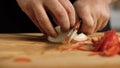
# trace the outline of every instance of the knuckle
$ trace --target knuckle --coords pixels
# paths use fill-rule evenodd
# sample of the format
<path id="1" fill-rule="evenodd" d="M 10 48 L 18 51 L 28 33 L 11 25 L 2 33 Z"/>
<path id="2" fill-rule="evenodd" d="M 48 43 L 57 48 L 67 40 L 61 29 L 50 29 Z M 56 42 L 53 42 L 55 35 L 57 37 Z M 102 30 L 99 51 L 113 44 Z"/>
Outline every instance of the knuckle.
<path id="1" fill-rule="evenodd" d="M 61 26 L 62 31 L 66 32 L 67 31 L 69 30 L 69 26 L 68 25 L 65 25 Z"/>
<path id="2" fill-rule="evenodd" d="M 87 27 L 92 28 L 94 27 L 94 25 L 90 23 L 86 25 Z"/>
<path id="3" fill-rule="evenodd" d="M 61 18 L 62 16 L 63 18 L 65 14 L 63 10 L 59 9 L 56 9 L 55 11 L 57 16 Z"/>
<path id="4" fill-rule="evenodd" d="M 71 5 L 70 7 L 66 8 L 67 13 L 69 14 L 73 14 L 74 13 L 74 9 Z"/>
<path id="5" fill-rule="evenodd" d="M 47 19 L 45 17 L 41 16 L 42 17 L 36 17 L 38 22 L 44 24 L 45 23 Z"/>
<path id="6" fill-rule="evenodd" d="M 107 20 L 109 20 L 110 16 L 110 14 L 109 13 L 106 13 L 102 14 L 102 17 Z"/>
<path id="7" fill-rule="evenodd" d="M 85 11 L 90 11 L 91 9 L 89 5 L 84 5 L 86 6 L 82 5 L 81 9 Z M 78 6 L 78 8 L 79 8 L 79 7 Z"/>
<path id="8" fill-rule="evenodd" d="M 102 10 L 99 11 L 97 12 L 101 14 L 101 18 L 102 17 L 105 19 L 109 19 L 110 17 L 110 12 L 106 11 L 100 11 Z"/>
<path id="9" fill-rule="evenodd" d="M 65 29 L 66 31 L 69 30 L 69 26 L 66 26 Z"/>
<path id="10" fill-rule="evenodd" d="M 106 14 L 105 17 L 107 20 L 110 18 L 110 14 Z"/>

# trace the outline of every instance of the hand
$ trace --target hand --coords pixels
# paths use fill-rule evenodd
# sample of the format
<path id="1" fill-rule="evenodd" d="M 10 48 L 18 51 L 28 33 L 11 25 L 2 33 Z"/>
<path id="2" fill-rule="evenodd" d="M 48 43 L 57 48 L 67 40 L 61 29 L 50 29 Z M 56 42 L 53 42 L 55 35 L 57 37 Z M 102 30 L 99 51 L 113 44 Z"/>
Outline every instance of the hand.
<path id="1" fill-rule="evenodd" d="M 40 30 L 45 34 L 50 36 L 55 37 L 57 36 L 57 33 L 53 27 L 50 20 L 49 19 L 48 15 L 47 14 L 47 13 L 51 15 L 56 24 L 61 26 L 61 30 L 64 31 L 66 31 L 70 29 L 70 27 L 72 27 L 75 23 L 75 11 L 72 4 L 71 4 L 69 0 L 17 0 L 18 3 L 21 8 L 29 17 Z"/>
<path id="2" fill-rule="evenodd" d="M 74 2 L 74 6 L 76 10 L 76 12 L 79 18 L 82 19 L 82 22 L 80 31 L 86 33 L 90 34 L 95 32 L 104 28 L 108 22 L 110 16 L 109 5 L 107 1 L 108 0 L 77 0 Z"/>

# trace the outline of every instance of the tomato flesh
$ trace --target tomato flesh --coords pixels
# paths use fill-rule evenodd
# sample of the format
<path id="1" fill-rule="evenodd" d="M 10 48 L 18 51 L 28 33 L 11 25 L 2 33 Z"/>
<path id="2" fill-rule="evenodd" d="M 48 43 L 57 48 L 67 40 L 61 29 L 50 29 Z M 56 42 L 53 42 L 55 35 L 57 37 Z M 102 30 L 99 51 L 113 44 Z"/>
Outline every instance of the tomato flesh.
<path id="1" fill-rule="evenodd" d="M 103 52 L 103 55 L 110 56 L 112 56 L 118 54 L 120 50 L 119 46 L 120 48 L 120 45 L 119 36 L 117 35 L 114 29 L 111 30 L 106 32 L 105 32 L 103 37 L 99 40 L 95 42 L 93 42 L 94 49 L 93 50 L 93 51 L 98 52 Z"/>

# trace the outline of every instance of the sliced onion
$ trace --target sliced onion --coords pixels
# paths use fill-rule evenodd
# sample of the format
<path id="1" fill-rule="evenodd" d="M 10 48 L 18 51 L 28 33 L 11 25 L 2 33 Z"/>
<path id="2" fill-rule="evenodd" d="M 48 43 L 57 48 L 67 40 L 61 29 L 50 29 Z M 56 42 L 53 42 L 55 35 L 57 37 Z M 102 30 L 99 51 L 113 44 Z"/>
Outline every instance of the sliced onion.
<path id="1" fill-rule="evenodd" d="M 60 26 L 59 26 L 55 27 L 55 28 L 58 33 L 58 36 L 55 38 L 54 38 L 50 36 L 48 36 L 48 41 L 57 43 L 61 43 L 68 34 L 69 32 L 70 31 L 66 32 L 62 32 L 60 28 Z"/>
<path id="2" fill-rule="evenodd" d="M 88 37 L 83 33 L 81 33 L 79 34 L 75 36 L 74 36 L 73 40 L 79 41 L 83 41 L 88 39 Z"/>
<path id="3" fill-rule="evenodd" d="M 87 40 L 87 36 L 85 34 L 81 33 L 82 34 L 77 34 L 77 30 L 74 30 L 72 29 L 67 32 L 62 32 L 60 28 L 60 26 L 59 26 L 55 27 L 55 28 L 58 33 L 58 36 L 56 38 L 50 37 L 52 36 L 48 36 L 48 41 L 52 42 L 61 43 L 63 42 L 66 37 L 70 37 L 68 41 L 65 42 L 71 42 L 71 40 L 81 41 L 86 40 Z"/>
<path id="4" fill-rule="evenodd" d="M 77 30 L 74 30 L 71 34 L 70 39 L 67 41 L 70 42 L 76 35 L 77 37 Z"/>

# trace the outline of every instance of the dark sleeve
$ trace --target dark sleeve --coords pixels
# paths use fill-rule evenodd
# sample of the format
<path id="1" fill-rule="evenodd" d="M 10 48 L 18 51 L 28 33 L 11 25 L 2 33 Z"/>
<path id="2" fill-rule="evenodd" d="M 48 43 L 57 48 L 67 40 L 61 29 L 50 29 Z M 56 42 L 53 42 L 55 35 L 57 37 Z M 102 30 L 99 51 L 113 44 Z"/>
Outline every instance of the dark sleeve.
<path id="1" fill-rule="evenodd" d="M 110 30 L 111 28 L 110 19 L 108 23 L 105 27 L 106 28 L 104 28 L 99 32 L 102 32 Z"/>

